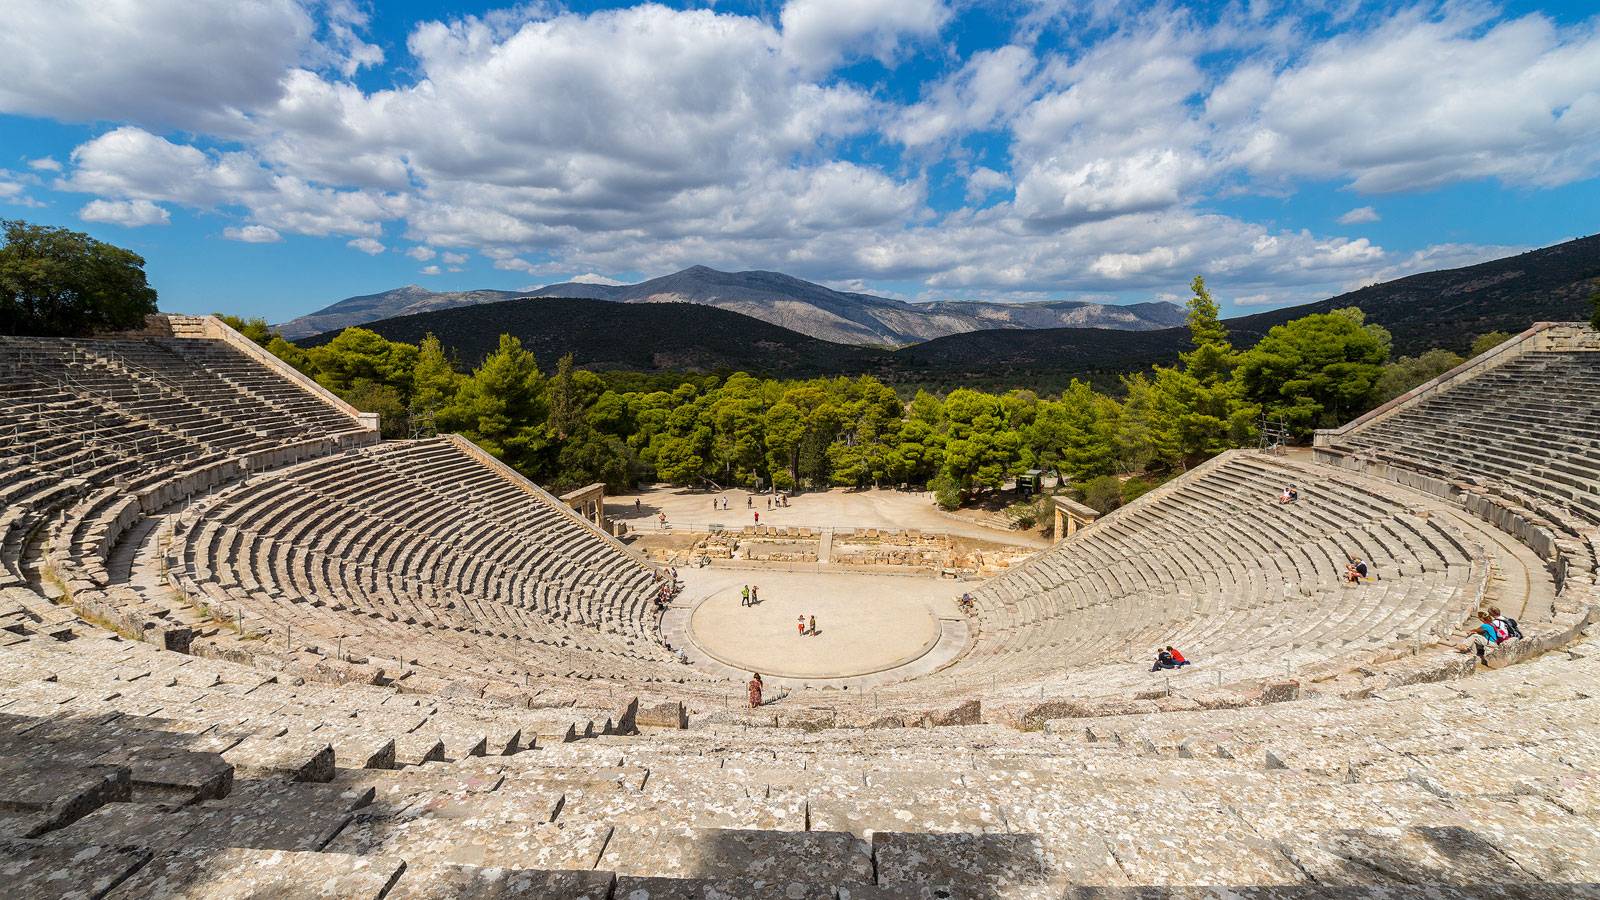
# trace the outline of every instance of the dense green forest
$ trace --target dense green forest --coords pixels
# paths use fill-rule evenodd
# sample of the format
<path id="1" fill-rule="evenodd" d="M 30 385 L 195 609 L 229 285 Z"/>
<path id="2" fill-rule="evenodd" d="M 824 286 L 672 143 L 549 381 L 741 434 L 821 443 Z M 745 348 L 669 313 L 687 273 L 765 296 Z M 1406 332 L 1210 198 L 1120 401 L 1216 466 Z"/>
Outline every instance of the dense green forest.
<path id="1" fill-rule="evenodd" d="M 303 349 L 271 333 L 263 320 L 230 323 L 359 408 L 380 413 L 391 438 L 460 432 L 533 479 L 561 488 L 601 481 L 618 490 L 642 481 L 782 488 L 925 484 L 948 506 L 996 488 L 1030 467 L 1057 471 L 1099 506 L 1111 506 L 1158 480 L 1226 449 L 1256 443 L 1261 421 L 1281 422 L 1297 437 L 1342 422 L 1462 362 L 1461 356 L 1442 350 L 1391 360 L 1389 334 L 1353 307 L 1311 315 L 1274 327 L 1248 350 L 1235 350 L 1202 279 L 1196 277 L 1188 307 L 1190 346 L 1176 364 L 1124 377 L 1114 394 L 1077 381 L 1050 397 L 1022 388 L 996 393 L 959 388 L 937 396 L 924 390 L 905 398 L 872 376 L 781 380 L 736 374 L 667 376 L 581 370 L 565 355 L 548 371 L 510 334 L 470 372 L 459 372 L 432 334 L 414 344 L 389 340 L 369 330 L 351 327 L 323 345 Z M 1507 337 L 1494 333 L 1481 337 L 1475 350 Z"/>

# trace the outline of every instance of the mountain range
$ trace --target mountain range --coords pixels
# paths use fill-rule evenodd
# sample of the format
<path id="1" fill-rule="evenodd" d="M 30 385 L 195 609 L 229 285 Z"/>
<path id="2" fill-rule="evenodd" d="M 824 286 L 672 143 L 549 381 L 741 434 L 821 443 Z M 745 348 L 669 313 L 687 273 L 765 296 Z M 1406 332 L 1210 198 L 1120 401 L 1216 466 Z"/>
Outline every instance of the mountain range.
<path id="1" fill-rule="evenodd" d="M 1109 387 L 1123 374 L 1174 361 L 1187 346 L 1188 329 L 1126 330 L 1095 328 L 990 329 L 953 334 L 894 350 L 824 340 L 733 311 L 679 301 L 627 303 L 591 298 L 543 298 L 481 302 L 368 322 L 366 326 L 389 339 L 416 342 L 429 332 L 437 335 L 465 370 L 493 350 L 502 332 L 516 334 L 546 368 L 570 351 L 579 367 L 646 372 L 744 372 L 783 376 L 874 374 L 890 382 L 939 388 L 965 385 L 990 388 L 1027 387 L 1051 393 L 1075 376 Z M 1518 332 L 1535 321 L 1588 319 L 1588 298 L 1600 288 L 1600 237 L 1596 235 L 1464 268 L 1424 273 L 1366 287 L 1317 302 L 1224 320 L 1237 347 L 1250 347 L 1273 326 L 1310 314 L 1355 305 L 1393 334 L 1395 355 L 1415 355 L 1437 346 L 1464 353 L 1476 336 L 1493 331 Z M 298 341 L 306 347 L 324 343 L 337 335 L 336 329 Z"/>
<path id="2" fill-rule="evenodd" d="M 525 298 L 593 299 L 624 303 L 693 303 L 739 313 L 812 337 L 837 343 L 877 346 L 899 346 L 977 330 L 1079 327 L 1127 330 L 1155 330 L 1182 324 L 1185 310 L 1173 303 L 1153 302 L 1118 305 L 1073 301 L 1026 303 L 992 303 L 976 301 L 907 302 L 863 293 L 844 292 L 780 273 L 763 271 L 727 272 L 696 266 L 629 286 L 567 281 L 524 292 L 493 291 L 433 292 L 416 285 L 346 299 L 276 327 L 291 341 L 322 332 L 399 316 Z"/>

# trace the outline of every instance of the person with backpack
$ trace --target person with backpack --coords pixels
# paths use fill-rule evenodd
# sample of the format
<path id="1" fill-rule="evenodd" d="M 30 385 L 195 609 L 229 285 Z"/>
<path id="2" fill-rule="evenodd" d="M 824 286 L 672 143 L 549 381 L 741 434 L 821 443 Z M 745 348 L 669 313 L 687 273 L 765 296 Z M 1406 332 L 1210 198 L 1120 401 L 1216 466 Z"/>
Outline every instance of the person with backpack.
<path id="1" fill-rule="evenodd" d="M 1498 632 L 1490 621 L 1487 613 L 1480 613 L 1478 622 L 1473 624 L 1466 639 L 1457 649 L 1459 653 L 1476 653 L 1480 661 L 1484 660 L 1486 653 L 1499 644 Z"/>
<path id="2" fill-rule="evenodd" d="M 1498 632 L 1504 632 L 1506 637 L 1501 640 L 1512 639 L 1522 639 L 1523 635 L 1516 620 L 1502 614 L 1498 607 L 1489 607 L 1489 615 Z"/>

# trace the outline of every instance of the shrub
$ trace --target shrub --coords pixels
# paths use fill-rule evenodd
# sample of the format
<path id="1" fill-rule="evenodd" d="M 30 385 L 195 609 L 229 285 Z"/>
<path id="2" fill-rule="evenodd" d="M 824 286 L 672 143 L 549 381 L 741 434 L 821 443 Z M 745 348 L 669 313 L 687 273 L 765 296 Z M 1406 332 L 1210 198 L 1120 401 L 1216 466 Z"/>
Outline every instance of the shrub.
<path id="1" fill-rule="evenodd" d="M 939 475 L 929 484 L 934 493 L 936 502 L 940 508 L 950 512 L 960 507 L 962 498 L 959 484 L 953 479 L 946 475 Z"/>
<path id="2" fill-rule="evenodd" d="M 1141 476 L 1128 479 L 1122 484 L 1120 490 L 1120 499 L 1123 504 L 1130 503 L 1160 484 L 1159 480 Z"/>
<path id="3" fill-rule="evenodd" d="M 1122 504 L 1122 483 L 1113 476 L 1098 476 L 1083 484 L 1081 490 L 1083 502 L 1103 514 L 1108 513 Z"/>
<path id="4" fill-rule="evenodd" d="M 1042 501 L 1047 499 L 1044 495 L 1040 496 L 1032 500 L 1015 502 L 1007 507 L 1006 512 L 1011 519 L 1014 527 L 1024 529 L 1031 529 L 1038 523 L 1043 511 Z"/>

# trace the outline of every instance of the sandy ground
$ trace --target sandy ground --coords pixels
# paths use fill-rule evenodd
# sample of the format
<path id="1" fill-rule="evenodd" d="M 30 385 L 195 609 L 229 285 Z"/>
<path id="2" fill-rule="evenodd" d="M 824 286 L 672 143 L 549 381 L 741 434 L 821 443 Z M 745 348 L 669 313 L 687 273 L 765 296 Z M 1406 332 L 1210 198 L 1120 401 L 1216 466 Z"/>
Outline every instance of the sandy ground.
<path id="1" fill-rule="evenodd" d="M 724 664 L 765 674 L 805 678 L 829 678 L 866 674 L 899 665 L 923 655 L 939 637 L 938 617 L 961 617 L 954 598 L 961 591 L 957 582 L 932 578 L 853 574 L 825 574 L 680 568 L 685 588 L 676 605 L 692 605 L 696 608 L 689 622 L 695 644 Z M 750 607 L 741 606 L 741 587 L 746 584 L 757 585 L 760 604 Z M 817 634 L 798 634 L 797 617 L 817 618 Z"/>
<path id="2" fill-rule="evenodd" d="M 719 493 L 662 486 L 606 499 L 606 515 L 645 532 L 655 530 L 658 514 L 665 511 L 669 523 L 677 530 L 708 530 L 709 524 L 737 528 L 754 523 L 757 512 L 762 525 L 849 528 L 912 529 L 963 536 L 1017 546 L 1044 547 L 1050 542 L 1037 533 L 994 528 L 941 513 L 933 504 L 931 494 L 920 492 L 834 489 L 824 492 L 810 492 L 791 498 L 789 508 L 767 507 L 768 497 L 738 490 Z M 729 510 L 713 510 L 713 498 L 727 498 Z"/>

